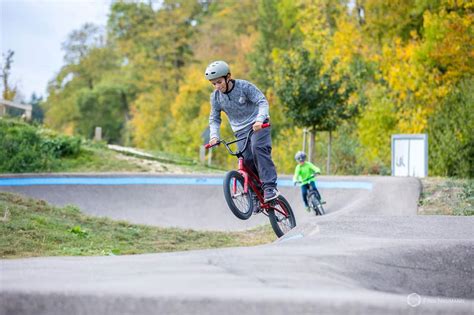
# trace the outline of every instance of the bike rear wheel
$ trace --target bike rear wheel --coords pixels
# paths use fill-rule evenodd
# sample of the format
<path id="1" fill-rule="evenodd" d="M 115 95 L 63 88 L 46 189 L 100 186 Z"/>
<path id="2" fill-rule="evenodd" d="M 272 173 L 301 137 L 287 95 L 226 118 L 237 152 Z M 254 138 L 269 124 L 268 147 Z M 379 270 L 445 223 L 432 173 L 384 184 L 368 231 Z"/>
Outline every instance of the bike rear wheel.
<path id="1" fill-rule="evenodd" d="M 316 215 L 324 215 L 325 213 L 324 209 L 322 205 L 322 204 L 318 198 L 316 193 L 309 193 L 308 196 L 308 202 L 311 207 L 315 212 Z"/>
<path id="2" fill-rule="evenodd" d="M 225 199 L 230 209 L 235 216 L 241 220 L 245 220 L 249 219 L 252 215 L 253 207 L 250 190 L 249 188 L 247 193 L 244 192 L 244 178 L 239 172 L 235 171 L 231 171 L 226 174 L 223 185 Z"/>
<path id="3" fill-rule="evenodd" d="M 293 212 L 288 202 L 284 197 L 280 195 L 273 203 L 272 207 L 268 211 L 269 219 L 272 227 L 275 233 L 279 237 L 281 237 L 296 226 L 296 220 Z"/>

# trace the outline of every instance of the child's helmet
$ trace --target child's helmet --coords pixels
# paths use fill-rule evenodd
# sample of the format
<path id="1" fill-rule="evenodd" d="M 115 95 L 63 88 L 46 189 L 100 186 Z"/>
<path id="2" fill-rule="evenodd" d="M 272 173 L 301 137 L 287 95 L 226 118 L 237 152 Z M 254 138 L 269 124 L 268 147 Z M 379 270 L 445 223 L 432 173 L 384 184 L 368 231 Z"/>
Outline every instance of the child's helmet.
<path id="1" fill-rule="evenodd" d="M 205 75 L 206 79 L 211 80 L 218 78 L 223 77 L 230 73 L 230 69 L 227 63 L 223 61 L 215 61 L 208 65 L 208 66 L 205 71 Z"/>
<path id="2" fill-rule="evenodd" d="M 301 162 L 305 161 L 307 156 L 306 156 L 305 152 L 301 151 L 298 151 L 295 155 L 295 160 L 299 162 Z"/>

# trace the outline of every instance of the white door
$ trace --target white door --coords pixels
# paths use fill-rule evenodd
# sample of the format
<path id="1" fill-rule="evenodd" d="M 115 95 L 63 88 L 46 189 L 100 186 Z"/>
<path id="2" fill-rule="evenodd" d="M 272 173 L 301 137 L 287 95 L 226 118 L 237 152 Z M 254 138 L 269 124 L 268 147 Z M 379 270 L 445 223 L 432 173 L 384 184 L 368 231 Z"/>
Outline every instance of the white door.
<path id="1" fill-rule="evenodd" d="M 394 142 L 394 148 L 395 152 L 394 159 L 395 157 L 394 166 L 394 176 L 409 176 L 409 139 L 396 139 Z"/>
<path id="2" fill-rule="evenodd" d="M 411 139 L 409 145 L 409 176 L 420 177 L 425 177 L 425 141 L 422 139 Z"/>

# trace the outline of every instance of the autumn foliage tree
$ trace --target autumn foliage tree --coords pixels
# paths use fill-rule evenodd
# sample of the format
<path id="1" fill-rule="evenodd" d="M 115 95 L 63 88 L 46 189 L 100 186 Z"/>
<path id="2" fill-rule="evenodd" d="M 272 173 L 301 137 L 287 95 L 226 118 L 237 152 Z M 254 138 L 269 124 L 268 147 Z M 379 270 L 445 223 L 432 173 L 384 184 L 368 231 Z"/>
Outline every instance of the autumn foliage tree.
<path id="1" fill-rule="evenodd" d="M 89 24 L 71 33 L 64 45 L 65 63 L 50 83 L 47 98 L 42 104 L 46 111 L 45 123 L 57 129 L 90 137 L 94 125 L 103 124 L 107 141 L 151 149 L 166 150 L 197 158 L 202 140 L 201 135 L 208 123 L 209 93 L 213 90 L 202 74 L 207 64 L 214 60 L 226 60 L 231 66 L 233 77 L 253 81 L 266 95 L 270 103 L 275 161 L 279 172 L 290 173 L 294 169 L 293 153 L 301 149 L 303 128 L 331 133 L 331 138 L 317 137 L 314 146 L 322 153 L 333 138 L 334 158 L 332 163 L 337 173 L 367 173 L 388 174 L 390 167 L 390 136 L 397 133 L 429 133 L 430 175 L 472 176 L 472 164 L 467 156 L 472 156 L 469 130 L 458 125 L 472 126 L 470 88 L 474 71 L 473 1 L 455 0 L 414 1 L 346 0 L 244 0 L 240 1 L 192 0 L 166 0 L 159 3 L 139 1 L 116 1 L 112 3 L 106 30 Z M 221 149 L 213 154 L 214 162 L 223 167 L 230 167 L 234 161 Z M 233 137 L 224 117 L 222 134 L 227 138 Z"/>

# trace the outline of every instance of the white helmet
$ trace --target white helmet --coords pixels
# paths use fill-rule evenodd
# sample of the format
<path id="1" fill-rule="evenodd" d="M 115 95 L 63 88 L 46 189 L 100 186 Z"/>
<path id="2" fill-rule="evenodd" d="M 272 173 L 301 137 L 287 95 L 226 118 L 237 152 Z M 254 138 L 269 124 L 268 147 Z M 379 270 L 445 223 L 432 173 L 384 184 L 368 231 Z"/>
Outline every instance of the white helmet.
<path id="1" fill-rule="evenodd" d="M 301 151 L 298 151 L 295 155 L 295 160 L 299 162 L 301 162 L 305 161 L 307 156 L 306 156 L 305 152 Z"/>
<path id="2" fill-rule="evenodd" d="M 223 61 L 215 61 L 208 65 L 206 69 L 205 74 L 206 79 L 211 80 L 221 77 L 225 77 L 226 75 L 230 73 L 230 69 L 227 63 Z"/>

